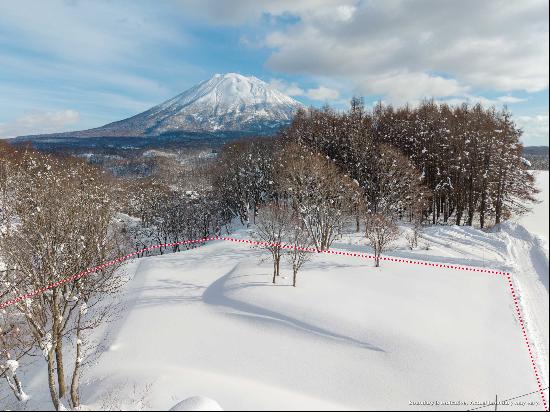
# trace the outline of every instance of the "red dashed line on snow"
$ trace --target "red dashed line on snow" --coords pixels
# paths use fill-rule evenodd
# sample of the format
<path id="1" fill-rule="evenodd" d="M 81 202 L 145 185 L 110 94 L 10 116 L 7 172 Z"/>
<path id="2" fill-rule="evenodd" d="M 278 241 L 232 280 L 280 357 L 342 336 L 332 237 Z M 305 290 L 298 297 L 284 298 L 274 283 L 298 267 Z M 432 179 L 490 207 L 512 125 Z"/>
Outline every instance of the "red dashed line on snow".
<path id="1" fill-rule="evenodd" d="M 259 246 L 279 246 L 284 249 L 295 249 L 315 253 L 320 253 L 370 259 L 375 259 L 374 255 L 367 254 L 332 250 L 320 250 L 313 248 L 305 248 L 282 244 L 227 237 L 215 236 L 177 242 L 154 245 L 109 261 L 95 267 L 89 268 L 84 271 L 15 298 L 4 302 L 0 304 L 0 310 L 26 299 L 29 299 L 46 291 L 70 282 L 75 281 L 85 276 L 125 261 L 145 252 L 164 247 L 172 247 L 193 244 L 203 244 L 207 242 L 219 240 L 237 243 L 242 243 Z M 528 352 L 538 387 L 542 402 L 546 411 L 548 411 L 548 406 L 544 394 L 544 390 L 538 370 L 533 352 L 530 344 L 518 301 L 513 284 L 511 274 L 506 272 L 482 268 L 454 265 L 400 258 L 382 256 L 380 260 L 402 263 L 442 268 L 484 273 L 492 275 L 501 275 L 505 277 L 508 283 L 514 303 L 520 326 Z"/>

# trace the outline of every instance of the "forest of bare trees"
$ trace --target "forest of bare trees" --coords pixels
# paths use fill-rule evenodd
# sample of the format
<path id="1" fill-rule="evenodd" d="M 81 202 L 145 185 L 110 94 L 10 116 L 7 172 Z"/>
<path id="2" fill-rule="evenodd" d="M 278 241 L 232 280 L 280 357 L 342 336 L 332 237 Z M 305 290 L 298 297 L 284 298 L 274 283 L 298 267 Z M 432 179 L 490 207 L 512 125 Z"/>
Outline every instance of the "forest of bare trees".
<path id="1" fill-rule="evenodd" d="M 422 213 L 421 219 L 429 219 L 430 223 L 477 224 L 482 228 L 492 223 L 497 224 L 514 213 L 521 213 L 536 192 L 528 166 L 522 156 L 523 148 L 520 142 L 521 131 L 515 125 L 507 109 L 497 111 L 493 108 L 485 109 L 481 105 L 469 106 L 465 104 L 455 107 L 427 101 L 414 108 L 406 106 L 398 109 L 378 103 L 371 112 L 366 111 L 360 99 L 353 99 L 349 112 L 339 113 L 327 107 L 319 110 L 300 111 L 292 125 L 284 134 L 285 138 L 329 157 L 347 174 L 358 181 L 364 190 L 369 210 L 411 219 Z"/>

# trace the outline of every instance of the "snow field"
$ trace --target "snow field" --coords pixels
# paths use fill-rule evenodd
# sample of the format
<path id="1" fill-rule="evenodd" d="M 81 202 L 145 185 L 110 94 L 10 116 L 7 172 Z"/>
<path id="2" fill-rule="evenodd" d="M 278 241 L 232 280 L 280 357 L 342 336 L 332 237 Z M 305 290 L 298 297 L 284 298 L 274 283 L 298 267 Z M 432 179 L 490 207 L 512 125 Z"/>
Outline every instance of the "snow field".
<path id="1" fill-rule="evenodd" d="M 178 401 L 198 393 L 216 400 L 226 409 L 376 409 L 426 409 L 409 405 L 409 401 L 440 400 L 491 400 L 497 393 L 504 397 L 526 393 L 536 389 L 532 370 L 514 312 L 508 286 L 501 276 L 444 269 L 419 267 L 387 262 L 377 270 L 370 261 L 337 256 L 316 255 L 298 280 L 298 289 L 287 285 L 291 279 L 282 279 L 279 286 L 269 285 L 269 264 L 258 265 L 259 252 L 241 245 L 215 243 L 182 254 L 148 258 L 140 261 L 133 281 L 129 283 L 123 301 L 127 306 L 123 317 L 110 331 L 112 343 L 91 373 L 106 385 L 122 381 L 152 384 L 150 402 L 153 407 L 166 410 Z"/>

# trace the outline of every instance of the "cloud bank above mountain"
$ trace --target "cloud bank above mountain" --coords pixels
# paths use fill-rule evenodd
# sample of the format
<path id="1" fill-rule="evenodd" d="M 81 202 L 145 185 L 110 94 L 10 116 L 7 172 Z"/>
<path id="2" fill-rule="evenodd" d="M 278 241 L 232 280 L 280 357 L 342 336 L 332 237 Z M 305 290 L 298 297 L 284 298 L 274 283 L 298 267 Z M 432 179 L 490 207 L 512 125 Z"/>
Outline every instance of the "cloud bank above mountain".
<path id="1" fill-rule="evenodd" d="M 276 17 L 292 15 L 296 18 L 289 24 L 268 30 L 261 43 L 272 50 L 266 64 L 276 71 L 350 79 L 359 92 L 387 96 L 397 101 L 423 98 L 427 96 L 440 97 L 461 95 L 476 89 L 509 92 L 515 91 L 538 92 L 548 88 L 548 1 L 530 0 L 520 2 L 478 1 L 472 0 L 442 3 L 436 0 L 406 1 L 394 0 L 382 2 L 344 0 L 332 1 L 271 2 L 267 1 L 236 1 L 220 8 L 217 1 L 183 2 L 194 6 L 195 12 L 214 21 L 237 25 L 259 19 L 266 13 Z"/>
<path id="2" fill-rule="evenodd" d="M 0 91 L 11 96 L 11 106 L 6 103 L 5 116 L 20 117 L 22 111 L 40 109 L 49 112 L 71 107 L 97 122 L 124 117 L 124 106 L 136 112 L 164 99 L 215 73 L 232 71 L 255 75 L 278 85 L 280 89 L 308 104 L 342 104 L 353 95 L 365 95 L 367 102 L 381 100 L 394 104 L 413 103 L 425 98 L 453 102 L 463 101 L 510 106 L 515 114 L 535 118 L 548 112 L 548 2 L 541 0 L 514 2 L 468 0 L 457 2 L 391 0 L 382 2 L 365 0 L 236 0 L 229 2 L 210 0 L 176 0 L 153 4 L 145 1 L 100 2 L 52 1 L 48 5 L 36 4 L 31 8 L 25 1 L 4 5 L 0 20 L 5 41 L 0 43 L 0 62 L 9 74 L 0 80 Z M 54 83 L 64 81 L 65 91 L 46 89 L 44 100 L 55 103 L 55 107 L 30 107 L 26 93 L 32 91 L 28 78 L 41 75 Z M 108 96 L 102 109 L 73 105 L 74 98 L 97 103 L 100 96 Z M 17 85 L 4 81 L 11 74 L 19 79 Z M 10 91 L 15 87 L 16 91 L 25 90 L 24 96 Z"/>

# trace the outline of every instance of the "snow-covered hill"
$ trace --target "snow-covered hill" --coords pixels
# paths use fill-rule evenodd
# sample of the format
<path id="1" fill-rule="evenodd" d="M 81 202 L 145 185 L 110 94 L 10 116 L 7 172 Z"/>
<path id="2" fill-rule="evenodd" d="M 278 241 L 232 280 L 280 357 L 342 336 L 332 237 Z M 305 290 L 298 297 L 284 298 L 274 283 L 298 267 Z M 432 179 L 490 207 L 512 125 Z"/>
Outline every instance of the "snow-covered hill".
<path id="1" fill-rule="evenodd" d="M 251 132 L 266 133 L 273 132 L 290 122 L 296 112 L 302 105 L 297 101 L 285 95 L 256 77 L 248 77 L 235 73 L 218 74 L 178 95 L 171 99 L 135 116 L 100 127 L 82 131 L 63 133 L 44 136 L 53 137 L 91 137 L 156 136 L 166 133 L 181 132 Z"/>
<path id="2" fill-rule="evenodd" d="M 302 409 L 465 410 L 479 407 L 478 402 L 506 399 L 538 390 L 508 285 L 503 276 L 390 262 L 375 269 L 371 261 L 324 254 L 315 255 L 300 275 L 297 288 L 290 287 L 289 268 L 284 266 L 278 286 L 270 285 L 271 264 L 260 261 L 260 251 L 241 244 L 215 242 L 191 251 L 136 260 L 125 267 L 131 278 L 120 295 L 120 318 L 97 331 L 99 360 L 84 372 L 82 400 L 92 408 L 165 410 L 194 395 L 215 399 L 224 409 Z M 548 386 L 548 247 L 518 222 L 506 222 L 491 232 L 456 226 L 435 226 L 425 229 L 418 250 L 409 251 L 404 242 L 390 254 L 401 257 L 491 268 L 511 272 L 543 385 Z M 49 408 L 43 361 L 22 378 L 31 397 L 28 408 Z M 333 247 L 342 250 L 370 252 L 361 235 L 349 233 Z M 524 405 L 500 405 L 498 410 L 543 410 L 538 392 L 518 399 Z M 539 185 L 548 179 L 548 171 L 536 176 Z M 536 207 L 532 219 L 543 219 L 536 216 L 544 207 Z M 235 236 L 251 237 L 244 229 Z M 434 405 L 435 402 L 456 402 L 452 405 Z"/>

